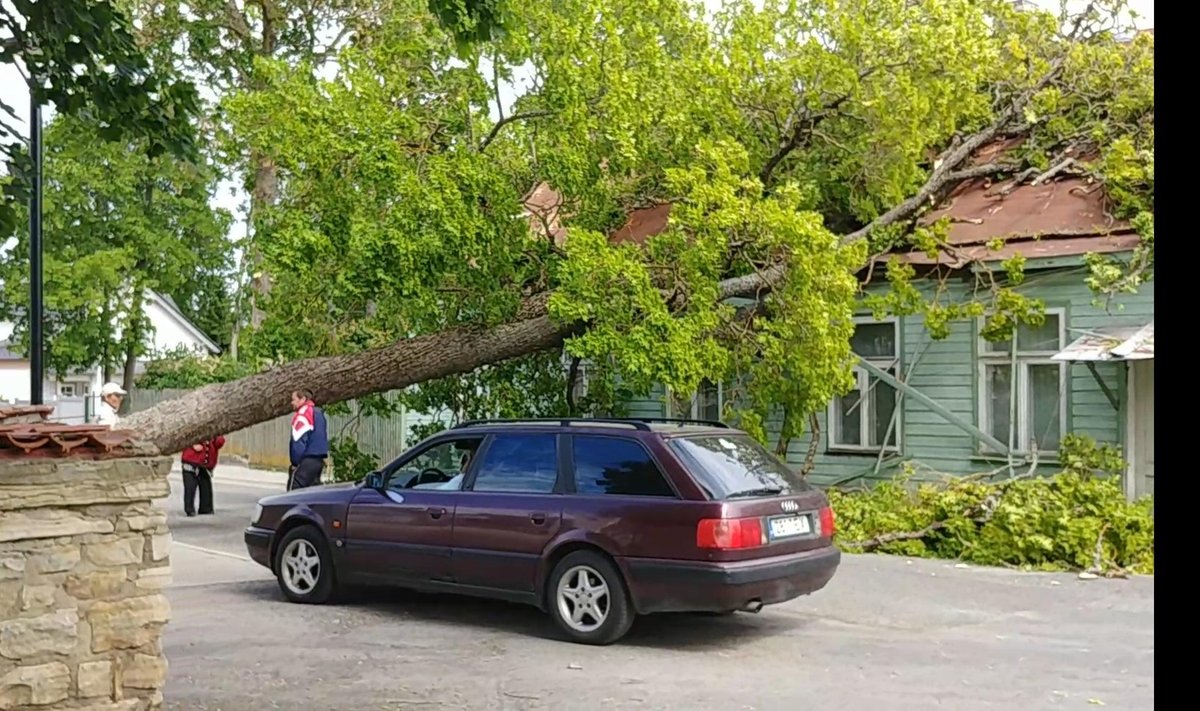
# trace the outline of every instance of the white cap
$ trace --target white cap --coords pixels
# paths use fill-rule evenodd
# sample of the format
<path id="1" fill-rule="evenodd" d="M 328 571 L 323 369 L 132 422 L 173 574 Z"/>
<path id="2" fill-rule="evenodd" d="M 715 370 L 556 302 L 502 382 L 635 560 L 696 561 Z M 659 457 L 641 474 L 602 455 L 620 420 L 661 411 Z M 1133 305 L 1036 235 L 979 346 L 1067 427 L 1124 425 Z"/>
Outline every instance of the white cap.
<path id="1" fill-rule="evenodd" d="M 102 386 L 100 393 L 101 397 L 106 397 L 110 395 L 117 395 L 124 396 L 128 394 L 124 389 L 114 382 L 108 382 Z"/>

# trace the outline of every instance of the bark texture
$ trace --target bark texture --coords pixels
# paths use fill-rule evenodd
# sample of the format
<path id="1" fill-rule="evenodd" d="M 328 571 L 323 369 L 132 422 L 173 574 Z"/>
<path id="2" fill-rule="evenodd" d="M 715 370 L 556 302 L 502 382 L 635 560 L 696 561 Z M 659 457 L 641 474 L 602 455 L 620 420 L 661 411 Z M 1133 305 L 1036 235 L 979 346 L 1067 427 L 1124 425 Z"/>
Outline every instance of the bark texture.
<path id="1" fill-rule="evenodd" d="M 193 442 L 236 431 L 290 412 L 290 392 L 301 387 L 311 388 L 318 404 L 328 404 L 471 371 L 481 366 L 560 346 L 573 329 L 553 322 L 543 311 L 541 315 L 487 329 L 457 329 L 400 341 L 385 347 L 361 353 L 299 360 L 237 381 L 210 385 L 123 419 L 121 427 L 135 430 L 165 453 L 176 453 Z"/>

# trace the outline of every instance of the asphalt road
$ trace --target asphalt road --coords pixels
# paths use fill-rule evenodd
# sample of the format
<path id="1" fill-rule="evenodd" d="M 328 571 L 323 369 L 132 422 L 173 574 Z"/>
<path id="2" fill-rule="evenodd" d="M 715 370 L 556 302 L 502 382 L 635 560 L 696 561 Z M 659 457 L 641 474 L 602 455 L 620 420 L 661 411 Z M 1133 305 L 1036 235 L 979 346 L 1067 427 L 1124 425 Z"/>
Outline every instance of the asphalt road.
<path id="1" fill-rule="evenodd" d="M 1034 574 L 890 557 L 848 556 L 830 586 L 815 595 L 749 615 L 718 618 L 679 615 L 640 619 L 624 642 L 600 649 L 559 642 L 549 619 L 531 607 L 379 590 L 338 606 L 301 606 L 285 603 L 267 572 L 246 559 L 241 534 L 259 497 L 283 488 L 279 484 L 217 479 L 216 516 L 184 519 L 176 473 L 167 506 L 174 535 L 173 617 L 164 643 L 170 666 L 165 708 L 234 711 L 282 708 L 313 711 L 431 709 L 739 709 L 952 710 L 1017 709 L 1147 709 L 1153 707 L 1153 579 L 1082 581 L 1071 575 Z"/>

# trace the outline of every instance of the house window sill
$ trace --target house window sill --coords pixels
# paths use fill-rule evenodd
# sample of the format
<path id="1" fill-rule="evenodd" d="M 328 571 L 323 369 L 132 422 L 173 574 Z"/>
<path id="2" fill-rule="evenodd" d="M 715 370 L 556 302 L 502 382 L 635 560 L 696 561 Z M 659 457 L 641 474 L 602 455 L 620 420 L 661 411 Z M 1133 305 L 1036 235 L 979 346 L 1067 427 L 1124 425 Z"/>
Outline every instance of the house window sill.
<path id="1" fill-rule="evenodd" d="M 857 447 L 845 445 L 829 446 L 825 451 L 826 455 L 841 456 L 878 456 L 881 452 L 886 455 L 899 455 L 901 450 L 897 447 L 882 448 L 876 447 Z"/>
<path id="2" fill-rule="evenodd" d="M 971 461 L 983 463 L 1000 464 L 1006 464 L 1009 460 L 1008 455 L 990 452 L 972 454 Z M 1056 451 L 1038 452 L 1038 460 L 1039 466 L 1052 462 L 1057 463 L 1060 454 Z M 1030 463 L 1030 452 L 1024 452 L 1014 451 L 1012 454 L 1014 464 Z"/>

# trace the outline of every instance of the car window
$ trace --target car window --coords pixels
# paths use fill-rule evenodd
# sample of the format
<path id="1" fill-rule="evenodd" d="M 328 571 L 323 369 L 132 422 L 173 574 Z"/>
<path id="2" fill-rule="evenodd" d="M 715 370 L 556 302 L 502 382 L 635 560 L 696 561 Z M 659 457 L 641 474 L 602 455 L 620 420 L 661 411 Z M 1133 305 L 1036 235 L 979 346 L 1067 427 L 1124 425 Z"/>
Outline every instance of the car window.
<path id="1" fill-rule="evenodd" d="M 674 497 L 675 493 L 647 450 L 639 443 L 632 440 L 612 437 L 575 435 L 572 439 L 576 493 L 588 495 L 617 495 Z"/>
<path id="2" fill-rule="evenodd" d="M 475 453 L 482 441 L 482 437 L 471 437 L 443 441 L 424 450 L 402 464 L 390 468 L 387 484 L 387 489 L 396 490 L 419 488 L 434 488 L 444 490 L 456 490 L 460 488 L 463 477 Z"/>
<path id="3" fill-rule="evenodd" d="M 554 489 L 557 477 L 557 436 L 552 434 L 507 434 L 496 436 L 483 454 L 473 486 L 474 491 L 536 493 L 551 493 Z"/>
<path id="4" fill-rule="evenodd" d="M 670 447 L 680 455 L 696 482 L 704 488 L 712 499 L 718 500 L 743 497 L 768 496 L 806 490 L 812 488 L 791 472 L 786 465 L 747 435 L 729 434 L 674 438 L 670 440 Z"/>

